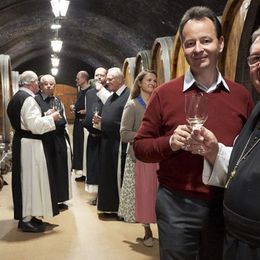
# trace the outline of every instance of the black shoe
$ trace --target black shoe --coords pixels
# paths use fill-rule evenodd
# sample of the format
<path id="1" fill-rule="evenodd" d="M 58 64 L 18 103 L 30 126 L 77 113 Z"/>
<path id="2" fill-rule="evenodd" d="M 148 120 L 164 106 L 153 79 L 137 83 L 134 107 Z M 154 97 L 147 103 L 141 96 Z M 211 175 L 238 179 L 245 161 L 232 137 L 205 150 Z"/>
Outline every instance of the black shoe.
<path id="1" fill-rule="evenodd" d="M 40 226 L 38 225 L 43 225 L 44 223 L 42 220 L 35 217 L 31 217 L 33 218 L 30 220 L 31 223 L 37 226 L 37 225 Z M 21 224 L 22 226 L 23 221 L 19 221 L 18 224 L 18 228 L 21 228 Z"/>
<path id="2" fill-rule="evenodd" d="M 117 216 L 117 221 L 124 221 L 124 218 L 120 216 Z"/>
<path id="3" fill-rule="evenodd" d="M 18 228 L 22 230 L 24 232 L 28 232 L 37 233 L 44 232 L 45 230 L 45 229 L 44 225 L 41 225 L 35 224 L 31 221 L 27 222 L 23 222 L 21 219 L 18 224 Z"/>
<path id="4" fill-rule="evenodd" d="M 85 176 L 83 176 L 75 178 L 75 181 L 78 182 L 85 182 Z"/>
<path id="5" fill-rule="evenodd" d="M 98 215 L 99 219 L 103 220 L 106 219 L 117 219 L 118 215 L 115 213 L 99 213 Z"/>
<path id="6" fill-rule="evenodd" d="M 58 206 L 59 210 L 62 211 L 67 210 L 68 209 L 68 205 L 67 205 L 64 203 L 59 203 Z"/>
<path id="7" fill-rule="evenodd" d="M 32 217 L 31 222 L 34 224 L 39 225 L 43 225 L 44 223 L 42 220 L 35 217 Z"/>

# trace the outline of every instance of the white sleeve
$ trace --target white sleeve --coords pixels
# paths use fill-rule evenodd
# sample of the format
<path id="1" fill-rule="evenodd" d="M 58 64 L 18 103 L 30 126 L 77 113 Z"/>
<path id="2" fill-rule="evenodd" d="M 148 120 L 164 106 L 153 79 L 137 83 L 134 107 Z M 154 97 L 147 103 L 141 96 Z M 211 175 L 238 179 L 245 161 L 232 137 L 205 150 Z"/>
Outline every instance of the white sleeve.
<path id="1" fill-rule="evenodd" d="M 51 115 L 42 117 L 42 113 L 40 108 L 38 104 L 33 97 L 28 97 L 24 102 L 21 111 L 21 128 L 24 130 L 28 130 L 32 132 L 34 134 L 43 134 L 45 133 L 56 129 L 54 121 Z"/>
<path id="2" fill-rule="evenodd" d="M 216 158 L 213 168 L 205 158 L 204 160 L 204 164 L 203 168 L 202 179 L 203 183 L 207 185 L 211 185 L 220 187 L 224 187 L 226 183 L 227 179 L 227 173 L 229 161 L 233 147 L 228 147 L 220 143 L 219 144 L 219 151 Z"/>
<path id="3" fill-rule="evenodd" d="M 113 92 L 110 92 L 104 87 L 100 89 L 96 94 L 100 100 L 101 100 L 103 104 L 105 104 L 107 100 L 112 93 Z"/>

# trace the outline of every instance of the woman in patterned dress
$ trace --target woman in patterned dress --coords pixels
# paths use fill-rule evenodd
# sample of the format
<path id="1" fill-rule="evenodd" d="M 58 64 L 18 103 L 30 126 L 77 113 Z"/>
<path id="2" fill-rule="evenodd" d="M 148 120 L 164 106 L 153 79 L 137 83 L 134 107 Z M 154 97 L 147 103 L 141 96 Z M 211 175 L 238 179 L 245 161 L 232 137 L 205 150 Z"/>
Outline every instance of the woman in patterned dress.
<path id="1" fill-rule="evenodd" d="M 157 175 L 156 177 L 157 164 L 148 164 L 136 160 L 133 149 L 132 144 L 135 135 L 139 127 L 140 127 L 146 106 L 151 95 L 157 84 L 156 80 L 157 76 L 154 71 L 144 70 L 138 74 L 133 85 L 130 98 L 126 104 L 122 116 L 120 133 L 122 141 L 128 143 L 126 162 L 123 182 L 120 194 L 120 201 L 118 215 L 124 219 L 124 221 L 132 223 L 139 222 L 143 224 L 145 230 L 145 234 L 143 242 L 145 246 L 152 246 L 154 242 L 150 224 L 156 222 L 155 209 L 155 203 L 157 187 Z"/>

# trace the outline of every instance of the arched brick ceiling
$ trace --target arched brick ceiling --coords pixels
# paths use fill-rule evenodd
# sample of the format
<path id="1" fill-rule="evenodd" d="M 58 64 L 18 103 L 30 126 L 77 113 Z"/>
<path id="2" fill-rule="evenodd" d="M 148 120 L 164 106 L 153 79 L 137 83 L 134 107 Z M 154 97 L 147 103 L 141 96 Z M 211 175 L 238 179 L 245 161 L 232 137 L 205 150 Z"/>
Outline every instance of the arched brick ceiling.
<path id="1" fill-rule="evenodd" d="M 181 17 L 188 8 L 195 5 L 208 5 L 221 16 L 227 1 L 221 0 L 206 0 L 202 1 L 196 0 L 183 1 L 179 0 L 113 0 L 109 1 L 101 0 L 71 0 L 66 18 L 61 22 L 62 26 L 58 34 L 63 41 L 63 47 L 60 54 L 61 64 L 57 79 L 58 83 L 74 84 L 75 75 L 78 70 L 87 69 L 92 76 L 97 65 L 106 67 L 117 66 L 121 67 L 125 58 L 135 56 L 139 51 L 152 48 L 153 41 L 158 37 L 175 35 Z M 40 74 L 50 73 L 50 59 L 51 52 L 50 41 L 56 34 L 49 28 L 54 19 L 49 0 L 0 0 L 0 53 L 10 55 L 13 70 L 21 72 L 26 69 L 31 69 Z"/>

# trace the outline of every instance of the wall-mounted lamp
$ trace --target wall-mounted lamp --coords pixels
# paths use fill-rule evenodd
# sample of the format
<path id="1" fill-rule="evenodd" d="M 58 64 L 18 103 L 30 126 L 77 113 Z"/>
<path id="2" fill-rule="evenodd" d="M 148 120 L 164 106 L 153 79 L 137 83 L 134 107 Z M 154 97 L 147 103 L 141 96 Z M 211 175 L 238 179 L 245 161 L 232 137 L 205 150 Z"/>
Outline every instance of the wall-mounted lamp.
<path id="1" fill-rule="evenodd" d="M 52 8 L 53 14 L 54 12 L 55 17 L 65 17 L 69 6 L 70 1 L 64 0 L 54 0 L 50 1 Z"/>
<path id="2" fill-rule="evenodd" d="M 62 47 L 63 42 L 60 40 L 56 39 L 51 41 L 51 46 L 54 52 L 60 52 Z"/>

